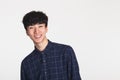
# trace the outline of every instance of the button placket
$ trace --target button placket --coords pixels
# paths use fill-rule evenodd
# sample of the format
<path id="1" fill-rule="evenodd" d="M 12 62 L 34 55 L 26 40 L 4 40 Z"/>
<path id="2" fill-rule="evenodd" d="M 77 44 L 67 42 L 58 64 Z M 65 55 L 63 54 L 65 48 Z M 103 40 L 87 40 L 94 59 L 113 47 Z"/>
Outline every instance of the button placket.
<path id="1" fill-rule="evenodd" d="M 46 62 L 46 55 L 43 53 L 42 52 L 43 62 L 44 70 L 45 80 L 47 80 L 47 75 Z"/>

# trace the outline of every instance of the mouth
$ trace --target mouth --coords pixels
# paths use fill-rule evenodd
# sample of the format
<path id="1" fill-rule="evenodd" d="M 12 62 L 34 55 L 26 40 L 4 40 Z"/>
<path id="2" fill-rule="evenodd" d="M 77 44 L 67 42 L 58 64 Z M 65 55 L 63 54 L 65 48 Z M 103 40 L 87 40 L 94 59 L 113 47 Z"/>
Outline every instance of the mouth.
<path id="1" fill-rule="evenodd" d="M 41 38 L 42 35 L 36 35 L 34 36 L 36 40 L 37 39 Z"/>

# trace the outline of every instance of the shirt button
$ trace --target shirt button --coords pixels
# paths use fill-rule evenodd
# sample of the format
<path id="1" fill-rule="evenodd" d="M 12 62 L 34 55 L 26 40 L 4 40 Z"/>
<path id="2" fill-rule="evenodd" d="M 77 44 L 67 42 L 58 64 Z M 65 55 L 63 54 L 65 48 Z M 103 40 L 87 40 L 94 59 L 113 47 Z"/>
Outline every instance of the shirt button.
<path id="1" fill-rule="evenodd" d="M 45 72 L 45 76 L 47 74 L 46 70 Z"/>
<path id="2" fill-rule="evenodd" d="M 47 61 L 43 60 L 44 63 Z"/>

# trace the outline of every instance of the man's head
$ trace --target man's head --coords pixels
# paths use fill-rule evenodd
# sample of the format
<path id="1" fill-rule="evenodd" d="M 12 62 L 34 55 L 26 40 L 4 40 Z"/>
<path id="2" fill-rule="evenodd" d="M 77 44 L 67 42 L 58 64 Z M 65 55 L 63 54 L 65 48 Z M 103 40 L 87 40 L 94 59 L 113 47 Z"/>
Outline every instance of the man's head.
<path id="1" fill-rule="evenodd" d="M 23 21 L 22 21 L 25 29 L 27 30 L 27 27 L 37 24 L 43 24 L 44 23 L 47 28 L 48 22 L 48 18 L 46 14 L 40 11 L 32 11 L 28 13 L 23 17 Z"/>
<path id="2" fill-rule="evenodd" d="M 42 12 L 38 11 L 32 11 L 28 13 L 23 17 L 23 21 L 24 27 L 26 30 L 27 35 L 31 38 L 34 43 L 37 44 L 41 43 L 47 40 L 46 35 L 46 34 L 48 30 L 47 25 L 48 21 L 48 17 L 46 16 L 47 15 Z"/>

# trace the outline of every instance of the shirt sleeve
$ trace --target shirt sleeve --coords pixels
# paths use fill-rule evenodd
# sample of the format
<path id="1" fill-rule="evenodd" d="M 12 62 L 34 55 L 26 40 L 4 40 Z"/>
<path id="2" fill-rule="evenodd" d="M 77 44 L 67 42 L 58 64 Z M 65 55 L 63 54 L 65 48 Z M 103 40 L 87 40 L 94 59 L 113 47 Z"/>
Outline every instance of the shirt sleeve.
<path id="1" fill-rule="evenodd" d="M 66 51 L 66 53 L 68 56 L 68 74 L 69 80 L 81 80 L 81 77 L 79 72 L 79 68 L 76 56 L 74 51 L 72 47 L 68 47 Z"/>
<path id="2" fill-rule="evenodd" d="M 22 62 L 21 64 L 21 69 L 20 76 L 20 80 L 27 80 L 25 74 L 24 66 Z"/>

